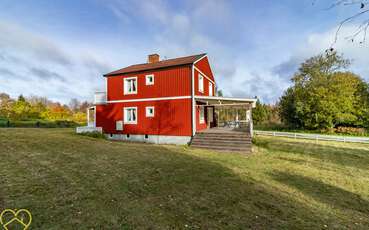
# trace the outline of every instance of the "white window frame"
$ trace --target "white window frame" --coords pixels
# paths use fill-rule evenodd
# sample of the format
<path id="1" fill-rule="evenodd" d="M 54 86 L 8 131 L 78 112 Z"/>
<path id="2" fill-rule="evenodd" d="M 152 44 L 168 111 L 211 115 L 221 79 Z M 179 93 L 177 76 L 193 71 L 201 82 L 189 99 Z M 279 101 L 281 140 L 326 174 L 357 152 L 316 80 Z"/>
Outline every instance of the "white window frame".
<path id="1" fill-rule="evenodd" d="M 210 81 L 209 84 L 209 96 L 213 96 L 213 85 Z"/>
<path id="2" fill-rule="evenodd" d="M 123 110 L 124 124 L 137 124 L 138 116 L 138 112 L 137 107 L 124 107 Z M 133 108 L 136 112 L 135 116 L 135 120 L 133 121 L 128 121 L 128 110 L 132 110 Z"/>
<path id="3" fill-rule="evenodd" d="M 204 124 L 205 122 L 205 107 L 204 106 L 200 106 L 199 118 L 199 122 L 200 124 Z"/>
<path id="4" fill-rule="evenodd" d="M 154 83 L 155 79 L 154 74 L 148 74 L 150 75 L 146 75 L 145 78 L 146 85 L 154 85 Z M 150 77 L 152 78 L 152 82 L 149 81 Z"/>
<path id="5" fill-rule="evenodd" d="M 124 90 L 124 95 L 137 94 L 138 88 L 138 82 L 137 77 L 127 77 L 129 78 L 124 78 L 124 82 L 123 86 Z M 136 82 L 136 87 L 135 91 L 128 92 L 128 82 L 131 80 L 135 80 Z"/>
<path id="6" fill-rule="evenodd" d="M 203 94 L 204 90 L 204 75 L 203 77 L 200 73 L 199 75 L 198 82 L 198 86 L 199 92 L 202 92 Z"/>
<path id="7" fill-rule="evenodd" d="M 146 109 L 146 117 L 154 117 L 155 115 L 155 110 L 154 106 L 147 106 Z M 153 112 L 151 113 L 149 112 L 150 110 L 151 108 Z"/>

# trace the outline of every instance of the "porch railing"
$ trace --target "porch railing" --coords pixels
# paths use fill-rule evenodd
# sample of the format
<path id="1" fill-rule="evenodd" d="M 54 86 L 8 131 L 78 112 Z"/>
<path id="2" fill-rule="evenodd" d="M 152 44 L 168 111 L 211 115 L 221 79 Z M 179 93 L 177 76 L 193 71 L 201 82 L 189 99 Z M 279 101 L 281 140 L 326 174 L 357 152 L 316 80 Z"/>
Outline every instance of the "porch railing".
<path id="1" fill-rule="evenodd" d="M 94 99 L 94 104 L 106 104 L 107 100 L 107 97 L 106 92 L 95 92 Z"/>
<path id="2" fill-rule="evenodd" d="M 233 128 L 238 130 L 240 131 L 249 132 L 252 136 L 253 132 L 253 123 L 250 121 L 242 120 L 238 120 L 240 121 L 226 121 L 220 122 L 217 124 L 221 127 Z"/>

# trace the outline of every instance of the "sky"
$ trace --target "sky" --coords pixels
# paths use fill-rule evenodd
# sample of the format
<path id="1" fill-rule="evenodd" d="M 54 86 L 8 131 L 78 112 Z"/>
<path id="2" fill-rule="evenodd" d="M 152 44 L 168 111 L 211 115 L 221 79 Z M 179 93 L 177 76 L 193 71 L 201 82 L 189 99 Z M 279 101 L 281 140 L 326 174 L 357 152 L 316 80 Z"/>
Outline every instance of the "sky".
<path id="1" fill-rule="evenodd" d="M 244 97 L 258 97 L 263 103 L 275 103 L 291 83 L 290 79 L 299 66 L 305 59 L 323 52 L 333 43 L 339 22 L 352 15 L 358 7 L 354 6 L 328 9 L 332 1 L 328 0 L 239 0 L 199 0 L 176 1 L 154 0 L 57 0 L 53 1 L 39 0 L 26 1 L 0 0 L 0 92 L 4 92 L 16 97 L 21 94 L 28 96 L 32 95 L 45 96 L 52 100 L 67 103 L 73 98 L 92 101 L 94 92 L 105 90 L 105 80 L 103 74 L 132 64 L 145 63 L 148 54 L 155 53 L 166 59 L 202 53 L 207 53 L 215 76 L 218 88 L 222 90 L 225 96 Z M 369 81 L 369 42 L 362 44 L 349 42 L 344 38 L 354 32 L 360 21 L 355 21 L 344 26 L 335 47 L 337 51 L 354 62 L 350 69 Z"/>

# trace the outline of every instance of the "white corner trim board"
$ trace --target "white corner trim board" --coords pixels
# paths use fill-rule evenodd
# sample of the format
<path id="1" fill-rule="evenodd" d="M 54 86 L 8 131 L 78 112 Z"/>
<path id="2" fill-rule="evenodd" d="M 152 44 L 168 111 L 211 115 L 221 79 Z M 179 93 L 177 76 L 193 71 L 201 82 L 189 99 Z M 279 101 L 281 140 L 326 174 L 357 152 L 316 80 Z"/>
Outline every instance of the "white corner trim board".
<path id="1" fill-rule="evenodd" d="M 178 96 L 174 97 L 163 97 L 149 98 L 135 99 L 119 100 L 115 100 L 107 101 L 107 103 L 115 103 L 130 102 L 134 102 L 151 101 L 169 100 L 190 99 L 191 99 L 191 96 Z"/>

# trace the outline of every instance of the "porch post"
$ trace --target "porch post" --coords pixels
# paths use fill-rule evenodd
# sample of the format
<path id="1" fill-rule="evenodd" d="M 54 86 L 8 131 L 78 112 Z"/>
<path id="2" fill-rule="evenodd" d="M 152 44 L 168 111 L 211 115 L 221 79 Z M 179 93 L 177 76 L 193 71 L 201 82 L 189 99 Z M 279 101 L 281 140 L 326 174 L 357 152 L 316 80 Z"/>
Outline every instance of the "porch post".
<path id="1" fill-rule="evenodd" d="M 90 126 L 90 108 L 87 108 L 87 126 Z"/>
<path id="2" fill-rule="evenodd" d="M 253 125 L 252 110 L 252 105 L 250 105 L 250 124 L 249 122 L 250 130 L 250 136 L 253 137 Z"/>
<path id="3" fill-rule="evenodd" d="M 94 127 L 96 127 L 96 106 L 93 107 L 94 115 Z"/>
<path id="4" fill-rule="evenodd" d="M 251 138 L 253 135 L 253 126 L 252 111 L 252 105 L 250 104 L 246 106 L 246 121 L 248 122 L 248 126 Z"/>

